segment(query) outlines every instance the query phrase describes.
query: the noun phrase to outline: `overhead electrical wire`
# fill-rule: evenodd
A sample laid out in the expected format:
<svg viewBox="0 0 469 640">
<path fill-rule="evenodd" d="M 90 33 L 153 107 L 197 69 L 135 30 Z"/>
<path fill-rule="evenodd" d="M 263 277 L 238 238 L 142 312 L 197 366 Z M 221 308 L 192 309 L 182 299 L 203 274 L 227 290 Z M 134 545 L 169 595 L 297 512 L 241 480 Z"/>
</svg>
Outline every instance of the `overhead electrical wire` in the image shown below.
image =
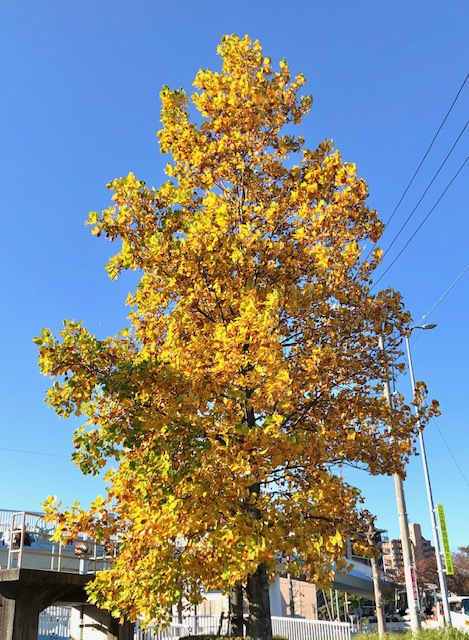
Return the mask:
<svg viewBox="0 0 469 640">
<path fill-rule="evenodd" d="M 455 457 L 441 431 L 436 420 L 433 417 L 433 422 L 434 422 L 437 429 L 455 465 L 459 471 L 466 485 L 469 487 L 469 482 L 467 478 L 463 472 Z"/>
<path fill-rule="evenodd" d="M 456 95 L 451 105 L 443 119 L 440 125 L 431 142 L 424 155 L 402 195 L 386 224 L 387 226 L 394 216 L 413 182 L 430 151 L 439 134 L 451 112 L 457 101 L 469 77 L 469 74 L 467 74 Z"/>
<path fill-rule="evenodd" d="M 462 83 L 453 101 L 438 128 L 430 144 L 410 180 L 404 190 L 399 200 L 385 225 L 387 227 L 396 213 L 420 170 L 440 132 L 459 98 L 462 91 L 469 77 L 468 73 Z M 371 248 L 365 260 L 368 260 L 373 250 Z"/>
<path fill-rule="evenodd" d="M 436 202 L 419 225 L 411 236 L 397 255 L 386 269 L 381 275 L 373 284 L 370 290 L 372 290 L 382 279 L 395 263 L 405 250 L 412 240 L 435 209 L 459 174 L 462 170 L 469 159 L 468 155 L 458 170 L 444 190 Z"/>
<path fill-rule="evenodd" d="M 469 263 L 455 280 L 447 289 L 444 293 L 439 299 L 432 307 L 428 313 L 422 316 L 422 320 L 426 320 L 433 312 L 445 298 L 448 294 L 465 274 L 469 268 Z"/>
<path fill-rule="evenodd" d="M 422 324 L 426 321 L 433 312 L 446 297 L 449 293 L 456 285 L 469 269 L 469 263 L 459 275 L 453 282 L 446 290 L 443 294 L 427 313 L 422 316 Z M 412 334 L 412 346 L 422 335 L 422 331 Z"/>
<path fill-rule="evenodd" d="M 25 454 L 36 455 L 56 457 L 70 459 L 70 456 L 60 454 L 44 452 L 24 450 L 19 449 L 15 449 L 0 447 L 0 451 L 4 451 L 9 452 Z"/>
<path fill-rule="evenodd" d="M 447 161 L 451 155 L 457 144 L 464 133 L 469 124 L 469 119 L 459 134 L 456 140 L 448 153 L 436 172 L 420 198 L 400 228 L 387 248 L 383 251 L 383 258 L 387 254 L 394 244 L 414 214 L 427 193 Z"/>
</svg>

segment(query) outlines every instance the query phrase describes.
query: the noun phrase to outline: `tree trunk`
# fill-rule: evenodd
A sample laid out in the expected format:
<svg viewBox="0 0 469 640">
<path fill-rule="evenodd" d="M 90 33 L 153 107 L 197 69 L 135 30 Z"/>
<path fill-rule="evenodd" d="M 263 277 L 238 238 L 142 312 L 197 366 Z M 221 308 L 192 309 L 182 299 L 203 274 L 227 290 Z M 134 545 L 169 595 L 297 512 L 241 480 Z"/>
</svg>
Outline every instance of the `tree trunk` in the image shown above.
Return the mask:
<svg viewBox="0 0 469 640">
<path fill-rule="evenodd" d="M 270 602 L 269 587 L 265 562 L 258 565 L 254 574 L 247 576 L 246 593 L 249 609 L 249 618 L 247 626 L 247 633 L 252 640 L 272 640 L 272 629 L 270 609 Z M 257 482 L 252 484 L 249 488 L 250 497 L 254 497 L 253 502 L 246 505 L 248 511 L 254 520 L 261 520 L 261 514 L 256 504 L 256 499 L 261 493 L 261 484 Z M 245 412 L 245 421 L 250 428 L 254 428 L 256 423 L 254 410 L 246 405 Z M 249 398 L 251 394 L 250 390 L 246 395 Z"/>
<path fill-rule="evenodd" d="M 384 636 L 386 632 L 386 626 L 380 580 L 378 565 L 376 557 L 372 556 L 370 560 L 371 560 L 375 600 L 376 612 L 378 627 L 378 634 L 380 638 Z"/>
<path fill-rule="evenodd" d="M 229 597 L 230 603 L 231 636 L 238 637 L 244 637 L 244 621 L 243 590 L 242 583 L 238 583 L 231 588 Z"/>
<path fill-rule="evenodd" d="M 249 608 L 248 635 L 254 640 L 272 640 L 272 629 L 270 607 L 269 586 L 267 576 L 266 567 L 263 562 L 258 567 L 255 573 L 249 576 L 247 581 L 246 590 Z"/>
</svg>

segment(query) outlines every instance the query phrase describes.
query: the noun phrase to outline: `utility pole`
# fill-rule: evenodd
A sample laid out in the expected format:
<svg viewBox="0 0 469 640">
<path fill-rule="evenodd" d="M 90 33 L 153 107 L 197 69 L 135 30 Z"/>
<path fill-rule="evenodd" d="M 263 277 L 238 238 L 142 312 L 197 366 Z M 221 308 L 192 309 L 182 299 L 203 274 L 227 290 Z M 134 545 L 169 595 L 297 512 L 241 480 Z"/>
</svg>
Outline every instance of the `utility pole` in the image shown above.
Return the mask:
<svg viewBox="0 0 469 640">
<path fill-rule="evenodd" d="M 397 472 L 394 476 L 396 499 L 398 512 L 403 559 L 407 598 L 410 617 L 411 629 L 413 633 L 419 632 L 420 626 L 418 592 L 415 568 L 412 563 L 411 548 L 408 521 L 403 483 L 401 476 Z M 388 374 L 387 363 L 385 364 L 384 387 L 385 397 L 392 412 L 392 402 Z M 379 335 L 379 348 L 385 356 L 385 350 L 383 337 Z"/>
</svg>

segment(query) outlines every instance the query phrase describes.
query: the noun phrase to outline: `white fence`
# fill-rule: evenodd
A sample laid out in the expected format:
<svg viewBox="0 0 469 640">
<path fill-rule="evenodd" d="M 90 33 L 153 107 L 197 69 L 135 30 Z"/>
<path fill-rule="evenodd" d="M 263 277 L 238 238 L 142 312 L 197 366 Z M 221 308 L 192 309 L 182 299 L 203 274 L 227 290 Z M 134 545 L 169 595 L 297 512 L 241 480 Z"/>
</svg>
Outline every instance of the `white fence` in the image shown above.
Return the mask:
<svg viewBox="0 0 469 640">
<path fill-rule="evenodd" d="M 272 617 L 273 635 L 285 637 L 289 640 L 351 640 L 351 625 L 345 622 L 308 620 L 306 619 L 282 617 Z M 134 640 L 176 640 L 188 635 L 219 634 L 223 635 L 228 633 L 228 619 L 223 616 L 192 616 L 183 616 L 183 623 L 173 623 L 165 629 L 153 628 L 142 630 L 137 623 Z M 39 636 L 40 640 L 51 637 L 65 639 L 70 638 L 70 607 L 62 606 L 51 606 L 40 614 L 39 627 Z"/>
<path fill-rule="evenodd" d="M 176 640 L 192 633 L 187 627 L 182 624 L 172 624 L 164 630 L 152 629 L 143 630 L 138 628 L 138 624 L 137 623 L 134 638 L 136 640 Z"/>
<path fill-rule="evenodd" d="M 345 622 L 309 620 L 297 618 L 279 617 L 272 617 L 273 635 L 285 637 L 289 640 L 351 640 L 351 625 Z M 228 618 L 222 617 L 203 615 L 205 616 L 185 616 L 181 624 L 173 624 L 169 627 L 162 630 L 154 628 L 142 630 L 137 626 L 134 640 L 174 640 L 189 635 L 218 634 L 225 635 L 228 631 Z"/>
<path fill-rule="evenodd" d="M 70 629 L 71 609 L 67 606 L 50 606 L 39 615 L 39 638 L 41 639 L 51 637 L 58 639 L 61 638 L 68 639 L 70 636 Z"/>
<path fill-rule="evenodd" d="M 228 618 L 224 616 L 204 615 L 184 615 L 181 623 L 172 622 L 170 626 L 164 629 L 153 627 L 146 630 L 141 630 L 137 622 L 135 637 L 136 640 L 172 640 L 189 635 L 203 635 L 207 634 L 214 635 L 225 635 L 229 633 L 228 622 Z"/>
<path fill-rule="evenodd" d="M 272 624 L 273 634 L 285 637 L 289 640 L 350 640 L 351 636 L 351 625 L 345 622 L 312 620 L 283 617 L 272 617 Z"/>
</svg>

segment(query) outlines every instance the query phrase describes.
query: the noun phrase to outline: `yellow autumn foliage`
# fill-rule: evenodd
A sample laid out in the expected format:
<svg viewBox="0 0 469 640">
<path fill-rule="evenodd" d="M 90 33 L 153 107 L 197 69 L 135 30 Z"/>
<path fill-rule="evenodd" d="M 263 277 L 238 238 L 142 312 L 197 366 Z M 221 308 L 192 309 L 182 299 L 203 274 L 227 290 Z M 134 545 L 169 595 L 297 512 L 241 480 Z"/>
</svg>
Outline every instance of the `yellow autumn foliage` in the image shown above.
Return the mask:
<svg viewBox="0 0 469 640">
<path fill-rule="evenodd" d="M 59 521 L 61 535 L 70 539 L 81 529 L 103 541 L 117 536 L 121 550 L 111 570 L 99 574 L 89 590 L 91 600 L 120 616 L 164 619 L 173 603 L 200 601 L 203 589 L 223 588 L 248 580 L 261 564 L 273 575 L 281 552 L 301 557 L 303 571 L 319 582 L 331 579 L 334 566 L 341 567 L 347 538 L 358 528 L 359 491 L 344 481 L 337 465 L 350 463 L 365 467 L 373 474 L 401 472 L 411 449 L 417 423 L 410 409 L 396 396 L 393 415 L 383 398 L 383 356 L 378 349 L 378 335 L 385 333 L 390 359 L 398 357 L 399 341 L 410 321 L 398 293 L 391 290 L 371 294 L 372 275 L 380 254 L 365 262 L 362 249 L 379 238 L 383 227 L 375 212 L 366 206 L 368 187 L 328 140 L 310 151 L 293 131 L 310 109 L 311 97 L 297 97 L 306 80 L 301 74 L 292 79 L 285 60 L 277 72 L 258 42 L 227 35 L 219 47 L 222 71 L 200 70 L 191 98 L 181 90 L 162 89 L 160 149 L 172 156 L 166 170 L 169 179 L 158 189 L 151 189 L 132 174 L 111 182 L 113 207 L 89 215 L 93 233 L 121 243 L 107 266 L 111 279 L 127 268 L 141 273 L 140 283 L 129 299 L 129 325 L 118 335 L 100 341 L 79 323 L 67 322 L 57 338 L 45 329 L 38 339 L 41 371 L 55 380 L 47 399 L 60 415 L 80 414 L 86 423 L 74 436 L 74 460 L 84 473 L 96 473 L 114 458 L 115 470 L 107 473 L 108 495 L 85 510 L 76 505 L 67 511 L 49 499 L 46 512 Z M 190 102 L 201 114 L 196 123 L 189 118 Z"/>
</svg>

